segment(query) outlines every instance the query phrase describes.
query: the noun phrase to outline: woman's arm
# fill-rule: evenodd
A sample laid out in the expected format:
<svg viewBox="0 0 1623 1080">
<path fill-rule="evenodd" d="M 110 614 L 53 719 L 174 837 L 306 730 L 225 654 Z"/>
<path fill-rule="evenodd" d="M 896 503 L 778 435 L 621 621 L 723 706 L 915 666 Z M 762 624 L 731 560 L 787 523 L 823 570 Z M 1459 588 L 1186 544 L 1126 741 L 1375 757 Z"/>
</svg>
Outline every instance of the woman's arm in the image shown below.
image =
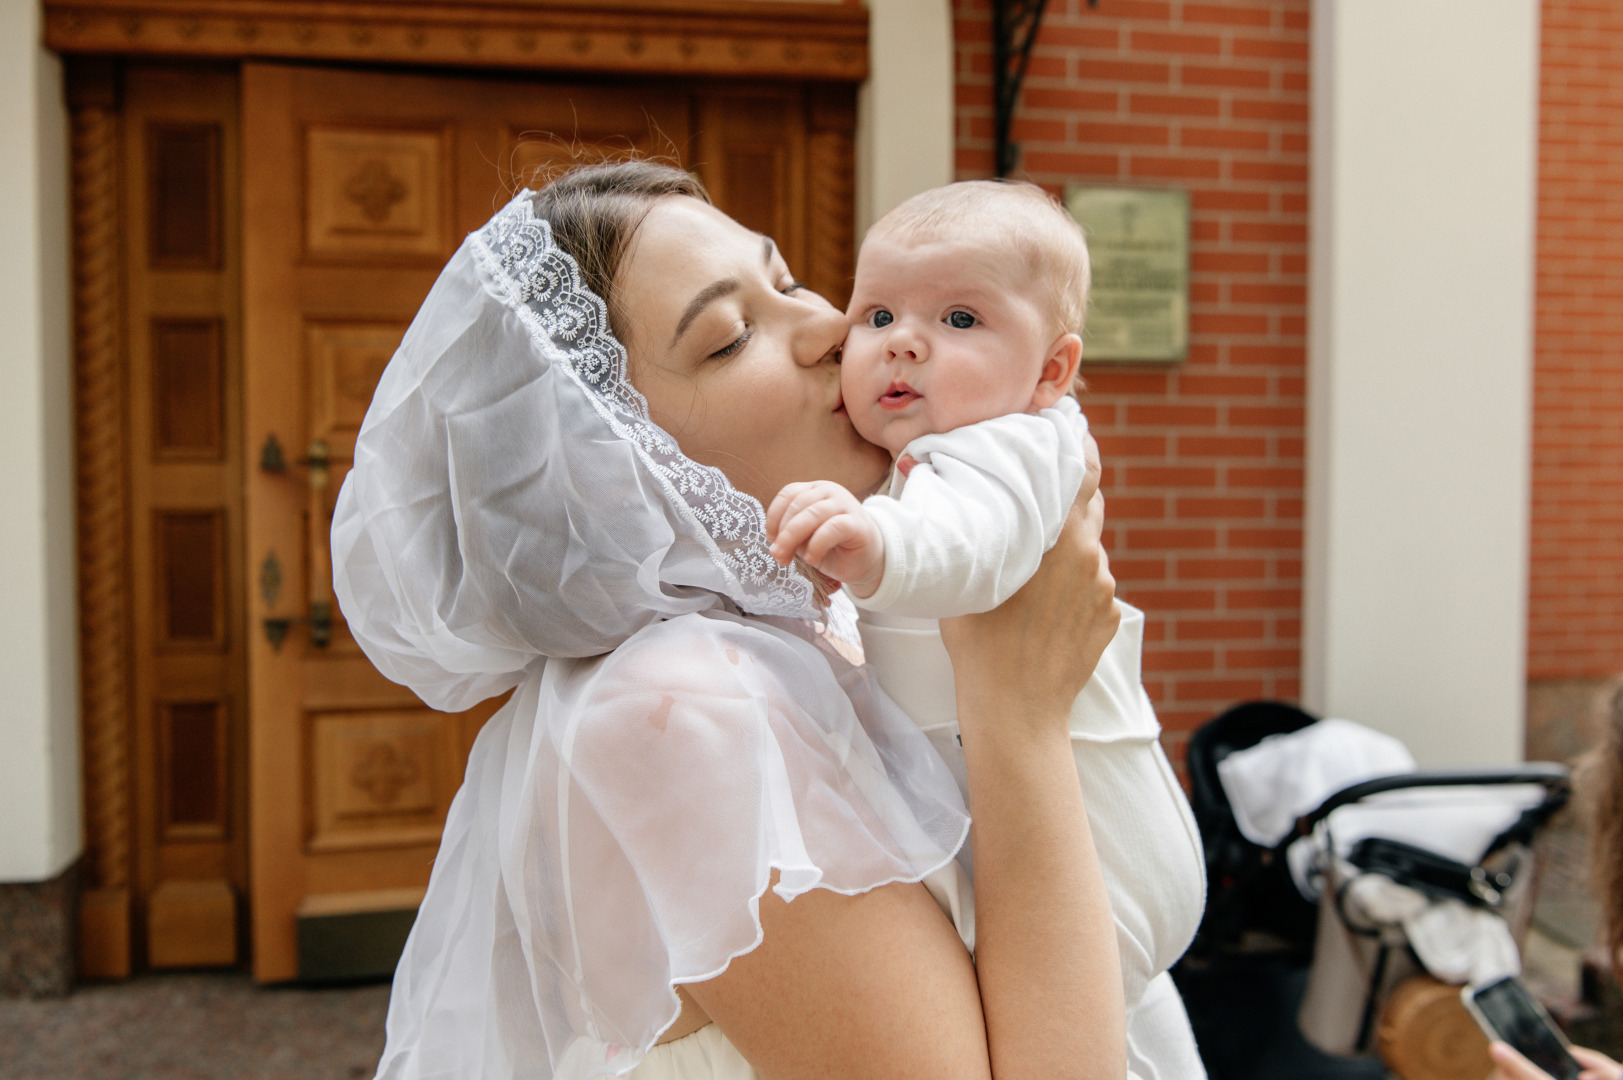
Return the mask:
<svg viewBox="0 0 1623 1080">
<path fill-rule="evenodd" d="M 1099 541 L 1103 511 L 1090 482 L 1062 537 L 1032 580 L 1001 609 L 942 626 L 954 659 L 975 823 L 979 980 L 950 923 L 921 885 L 891 885 L 849 898 L 817 889 L 787 905 L 769 891 L 759 902 L 764 943 L 708 982 L 688 986 L 688 992 L 763 1076 L 776 1080 L 831 1076 L 940 1078 L 1120 1076 L 1125 1072 L 1124 1019 L 1114 935 L 1070 753 L 1067 724 L 1070 705 L 1115 631 L 1113 585 Z"/>
<path fill-rule="evenodd" d="M 1119 625 L 1108 564 L 1097 540 L 1103 519 L 1103 498 L 1095 493 L 1085 511 L 1078 508 L 1055 550 L 1093 569 L 1082 589 L 1057 587 L 1048 562 L 1013 601 L 991 612 L 942 625 L 953 658 L 960 727 L 968 770 L 976 873 L 976 960 L 994 1076 L 1121 1077 L 1125 1072 L 1125 1012 L 1116 935 L 1072 756 L 1068 725 L 1069 709 Z"/>
</svg>

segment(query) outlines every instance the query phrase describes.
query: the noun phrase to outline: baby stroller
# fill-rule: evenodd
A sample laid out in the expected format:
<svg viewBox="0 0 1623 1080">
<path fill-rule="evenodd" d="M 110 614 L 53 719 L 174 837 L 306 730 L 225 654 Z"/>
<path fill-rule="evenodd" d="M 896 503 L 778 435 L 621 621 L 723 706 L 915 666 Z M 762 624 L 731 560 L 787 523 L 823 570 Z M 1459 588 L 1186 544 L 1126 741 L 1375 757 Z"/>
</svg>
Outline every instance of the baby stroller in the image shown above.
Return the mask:
<svg viewBox="0 0 1623 1080">
<path fill-rule="evenodd" d="M 1480 1079 L 1488 1070 L 1482 1041 L 1458 1000 L 1458 984 L 1519 970 L 1518 949 L 1531 917 L 1536 877 L 1535 835 L 1570 796 L 1566 767 L 1537 762 L 1503 769 L 1418 772 L 1400 743 L 1363 728 L 1365 740 L 1383 746 L 1392 767 L 1328 792 L 1310 810 L 1279 818 L 1278 836 L 1258 837 L 1243 791 L 1239 816 L 1230 790 L 1245 774 L 1222 763 L 1278 734 L 1268 750 L 1290 743 L 1309 753 L 1345 721 L 1322 721 L 1287 703 L 1252 701 L 1209 721 L 1190 740 L 1187 757 L 1193 809 L 1204 840 L 1209 889 L 1205 916 L 1190 952 L 1193 963 L 1211 965 L 1267 953 L 1309 967 L 1297 1024 L 1303 1037 L 1320 1051 L 1343 1058 L 1378 1054 L 1404 1080 Z M 1292 776 L 1312 770 L 1287 761 Z"/>
</svg>

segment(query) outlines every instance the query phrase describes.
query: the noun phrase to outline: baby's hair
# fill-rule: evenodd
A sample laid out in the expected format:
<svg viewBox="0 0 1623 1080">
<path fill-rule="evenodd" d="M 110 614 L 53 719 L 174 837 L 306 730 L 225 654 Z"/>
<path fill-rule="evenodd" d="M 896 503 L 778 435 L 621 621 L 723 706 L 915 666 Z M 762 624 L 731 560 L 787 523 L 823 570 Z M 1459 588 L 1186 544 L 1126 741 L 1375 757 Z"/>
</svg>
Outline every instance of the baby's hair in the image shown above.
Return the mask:
<svg viewBox="0 0 1623 1080">
<path fill-rule="evenodd" d="M 982 238 L 1015 246 L 1030 267 L 1035 281 L 1046 283 L 1052 289 L 1051 312 L 1056 332 L 1082 334 L 1092 273 L 1083 228 L 1057 200 L 1037 185 L 1022 181 L 977 180 L 958 182 L 919 193 L 899 205 L 873 225 L 867 237 L 892 237 L 903 240 Z"/>
</svg>

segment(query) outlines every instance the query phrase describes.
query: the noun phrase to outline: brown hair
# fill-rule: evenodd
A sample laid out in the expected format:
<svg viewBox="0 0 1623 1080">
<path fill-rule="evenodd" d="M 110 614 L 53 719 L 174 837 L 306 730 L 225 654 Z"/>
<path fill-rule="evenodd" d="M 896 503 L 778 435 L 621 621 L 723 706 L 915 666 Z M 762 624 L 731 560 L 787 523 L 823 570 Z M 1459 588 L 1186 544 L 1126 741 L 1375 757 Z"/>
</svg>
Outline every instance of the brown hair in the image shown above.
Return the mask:
<svg viewBox="0 0 1623 1080">
<path fill-rule="evenodd" d="M 1608 955 L 1615 969 L 1623 962 L 1623 688 L 1612 699 L 1607 724 L 1599 745 L 1587 755 L 1579 769 L 1579 788 L 1590 817 L 1592 885 L 1602 906 Z"/>
<path fill-rule="evenodd" d="M 536 193 L 532 202 L 535 214 L 551 223 L 555 242 L 578 263 L 585 286 L 602 299 L 608 309 L 611 331 L 624 340 L 620 314 L 613 282 L 630 241 L 658 198 L 685 195 L 709 203 L 710 197 L 698 178 L 680 168 L 655 160 L 633 158 L 572 168 L 556 176 Z"/>
<path fill-rule="evenodd" d="M 712 202 L 698 178 L 673 165 L 649 159 L 629 158 L 618 161 L 574 167 L 558 174 L 535 194 L 532 204 L 536 215 L 550 222 L 556 243 L 577 262 L 584 284 L 606 303 L 612 333 L 624 341 L 621 316 L 613 283 L 630 241 L 657 199 L 678 194 Z M 796 557 L 796 566 L 811 583 L 819 607 L 827 609 L 830 589 L 826 579 Z"/>
</svg>

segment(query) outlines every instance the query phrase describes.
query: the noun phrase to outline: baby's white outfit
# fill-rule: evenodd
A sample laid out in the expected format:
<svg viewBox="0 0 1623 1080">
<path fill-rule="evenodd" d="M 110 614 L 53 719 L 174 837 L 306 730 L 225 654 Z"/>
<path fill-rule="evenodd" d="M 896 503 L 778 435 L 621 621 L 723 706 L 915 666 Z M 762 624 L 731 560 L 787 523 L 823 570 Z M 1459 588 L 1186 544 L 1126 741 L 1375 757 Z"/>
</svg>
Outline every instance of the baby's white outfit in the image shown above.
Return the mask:
<svg viewBox="0 0 1623 1080">
<path fill-rule="evenodd" d="M 1025 584 L 1056 540 L 1083 480 L 1086 421 L 1073 398 L 1037 413 L 1010 415 L 919 438 L 904 450 L 916 463 L 905 476 L 898 468 L 888 492 L 863 503 L 885 536 L 885 577 L 873 597 L 856 600 L 865 654 L 885 691 L 918 723 L 952 770 L 967 801 L 967 775 L 957 727 L 952 670 L 935 619 L 992 609 Z M 1159 743 L 1160 727 L 1140 678 L 1143 612 L 1122 603 L 1122 624 L 1072 708 L 1070 726 L 1074 757 L 1116 923 L 1127 1007 L 1130 1068 L 1141 1080 L 1187 1080 L 1204 1075 L 1182 1003 L 1166 971 L 1186 949 L 1201 918 L 1205 889 L 1203 849 L 1186 799 Z"/>
</svg>

